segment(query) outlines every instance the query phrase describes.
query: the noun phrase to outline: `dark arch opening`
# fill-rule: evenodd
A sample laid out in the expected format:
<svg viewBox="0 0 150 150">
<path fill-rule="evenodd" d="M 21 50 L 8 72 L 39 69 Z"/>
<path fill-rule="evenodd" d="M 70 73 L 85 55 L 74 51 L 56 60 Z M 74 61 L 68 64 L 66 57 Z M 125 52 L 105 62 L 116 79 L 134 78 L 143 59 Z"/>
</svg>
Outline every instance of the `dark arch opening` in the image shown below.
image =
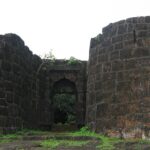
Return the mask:
<svg viewBox="0 0 150 150">
<path fill-rule="evenodd" d="M 64 78 L 54 83 L 53 88 L 52 97 L 53 115 L 53 122 L 57 124 L 58 123 L 76 123 L 76 110 L 75 106 L 77 99 L 77 92 L 76 88 L 75 83 L 70 81 L 70 80 Z"/>
</svg>

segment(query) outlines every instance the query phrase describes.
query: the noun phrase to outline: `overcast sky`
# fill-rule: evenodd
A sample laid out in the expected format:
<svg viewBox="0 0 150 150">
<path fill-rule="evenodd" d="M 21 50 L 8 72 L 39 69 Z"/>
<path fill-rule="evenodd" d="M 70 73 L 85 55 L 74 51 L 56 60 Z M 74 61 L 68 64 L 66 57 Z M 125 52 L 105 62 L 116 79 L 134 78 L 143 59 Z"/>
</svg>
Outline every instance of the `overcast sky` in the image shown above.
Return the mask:
<svg viewBox="0 0 150 150">
<path fill-rule="evenodd" d="M 49 52 L 52 48 L 54 55 L 58 58 L 69 58 L 71 55 L 79 59 L 86 60 L 88 59 L 90 39 L 100 33 L 101 33 L 103 27 L 108 25 L 109 23 L 135 16 L 145 16 L 150 15 L 150 0 L 0 0 L 0 34 L 11 33 L 16 33 L 23 39 L 25 43 L 35 54 L 42 55 Z"/>
</svg>

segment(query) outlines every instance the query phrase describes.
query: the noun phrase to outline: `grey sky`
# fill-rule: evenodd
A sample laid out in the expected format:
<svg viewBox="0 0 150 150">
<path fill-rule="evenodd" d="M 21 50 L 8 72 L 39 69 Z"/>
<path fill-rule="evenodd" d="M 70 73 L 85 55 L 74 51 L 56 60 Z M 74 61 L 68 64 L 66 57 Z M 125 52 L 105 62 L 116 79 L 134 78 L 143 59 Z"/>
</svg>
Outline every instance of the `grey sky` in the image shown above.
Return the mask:
<svg viewBox="0 0 150 150">
<path fill-rule="evenodd" d="M 95 36 L 101 32 L 102 28 L 112 22 L 118 21 L 124 19 L 135 16 L 145 16 L 150 15 L 150 0 L 92 0 L 0 0 L 0 34 L 11 33 L 16 33 L 24 40 L 26 45 L 35 53 L 39 55 L 42 55 L 49 52 L 52 48 L 54 55 L 58 58 L 69 58 L 71 55 L 79 59 L 86 60 L 88 59 L 89 48 L 90 38 Z"/>
</svg>

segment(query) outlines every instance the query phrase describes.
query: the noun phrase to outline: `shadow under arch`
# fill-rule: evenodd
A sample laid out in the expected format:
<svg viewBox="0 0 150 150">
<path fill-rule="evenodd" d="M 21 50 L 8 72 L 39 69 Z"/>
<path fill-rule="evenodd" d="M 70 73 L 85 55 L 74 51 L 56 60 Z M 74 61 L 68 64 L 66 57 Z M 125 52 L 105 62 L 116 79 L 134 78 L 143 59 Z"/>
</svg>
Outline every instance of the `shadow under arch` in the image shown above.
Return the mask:
<svg viewBox="0 0 150 150">
<path fill-rule="evenodd" d="M 76 106 L 78 99 L 77 89 L 75 83 L 69 80 L 69 79 L 64 78 L 57 81 L 53 84 L 51 96 L 52 100 L 53 118 L 53 122 L 56 123 L 72 123 L 76 125 L 77 110 Z"/>
</svg>

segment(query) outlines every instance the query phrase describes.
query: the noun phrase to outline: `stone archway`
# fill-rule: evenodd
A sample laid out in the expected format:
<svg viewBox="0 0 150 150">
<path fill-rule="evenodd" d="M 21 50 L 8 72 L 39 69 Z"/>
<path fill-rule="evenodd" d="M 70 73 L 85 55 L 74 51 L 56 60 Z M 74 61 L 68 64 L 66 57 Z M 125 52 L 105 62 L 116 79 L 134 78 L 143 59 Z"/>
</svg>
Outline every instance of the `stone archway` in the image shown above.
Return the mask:
<svg viewBox="0 0 150 150">
<path fill-rule="evenodd" d="M 77 95 L 77 91 L 75 83 L 67 79 L 64 78 L 57 81 L 53 84 L 52 95 L 52 100 L 53 118 L 53 122 L 56 123 L 72 123 L 76 124 L 76 117 L 77 113 L 76 110 L 76 105 L 78 96 Z"/>
</svg>

